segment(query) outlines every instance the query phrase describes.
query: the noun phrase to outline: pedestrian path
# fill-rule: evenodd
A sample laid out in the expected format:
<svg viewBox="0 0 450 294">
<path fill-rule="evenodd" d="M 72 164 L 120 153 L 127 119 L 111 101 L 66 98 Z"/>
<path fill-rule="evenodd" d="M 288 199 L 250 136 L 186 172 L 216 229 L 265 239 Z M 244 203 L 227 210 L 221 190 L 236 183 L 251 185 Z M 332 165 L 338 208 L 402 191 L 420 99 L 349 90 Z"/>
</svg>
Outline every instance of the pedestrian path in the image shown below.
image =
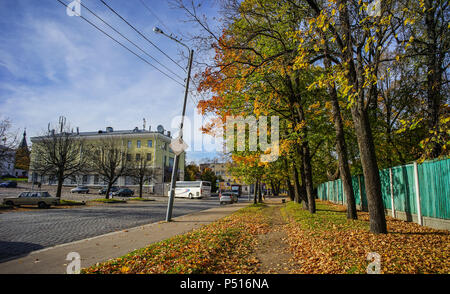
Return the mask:
<svg viewBox="0 0 450 294">
<path fill-rule="evenodd" d="M 177 235 L 183 234 L 224 217 L 248 205 L 248 203 L 238 203 L 231 205 L 226 205 L 205 210 L 174 218 L 172 222 L 158 222 L 90 238 L 78 241 L 47 248 L 32 252 L 26 256 L 0 263 L 0 274 L 66 274 L 69 261 L 66 260 L 69 253 L 76 252 L 81 257 L 81 268 L 88 267 L 97 263 L 102 262 L 125 255 L 133 250 L 145 247 L 150 244 L 158 242 Z"/>
</svg>

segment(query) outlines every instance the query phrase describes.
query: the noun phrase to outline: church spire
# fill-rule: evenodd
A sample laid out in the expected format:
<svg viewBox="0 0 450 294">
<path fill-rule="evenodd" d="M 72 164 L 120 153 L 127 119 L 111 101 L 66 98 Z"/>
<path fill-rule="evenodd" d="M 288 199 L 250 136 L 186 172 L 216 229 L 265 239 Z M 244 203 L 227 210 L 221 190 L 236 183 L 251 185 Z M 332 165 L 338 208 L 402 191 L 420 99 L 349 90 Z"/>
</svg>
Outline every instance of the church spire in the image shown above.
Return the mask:
<svg viewBox="0 0 450 294">
<path fill-rule="evenodd" d="M 26 129 L 25 127 L 22 140 L 19 146 L 19 148 L 24 148 L 28 149 L 28 147 L 26 139 Z"/>
</svg>

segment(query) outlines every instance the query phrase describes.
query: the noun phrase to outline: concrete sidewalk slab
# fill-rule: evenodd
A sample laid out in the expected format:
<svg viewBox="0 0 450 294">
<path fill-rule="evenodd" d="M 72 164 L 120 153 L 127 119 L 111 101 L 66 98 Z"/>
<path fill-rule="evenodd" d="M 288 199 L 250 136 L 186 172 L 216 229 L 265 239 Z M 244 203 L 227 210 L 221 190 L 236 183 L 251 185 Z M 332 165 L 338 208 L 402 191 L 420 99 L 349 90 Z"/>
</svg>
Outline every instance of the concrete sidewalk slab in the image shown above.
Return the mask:
<svg viewBox="0 0 450 294">
<path fill-rule="evenodd" d="M 174 218 L 172 222 L 162 222 L 154 223 L 73 242 L 59 245 L 32 252 L 26 256 L 0 263 L 0 274 L 65 274 L 67 266 L 70 261 L 65 260 L 70 252 L 77 252 L 81 258 L 81 268 L 85 268 L 95 264 L 98 262 L 102 262 L 125 255 L 130 252 L 177 235 L 183 234 L 224 217 L 250 204 L 248 203 L 238 203 L 231 205 L 227 205 L 209 209 Z"/>
</svg>

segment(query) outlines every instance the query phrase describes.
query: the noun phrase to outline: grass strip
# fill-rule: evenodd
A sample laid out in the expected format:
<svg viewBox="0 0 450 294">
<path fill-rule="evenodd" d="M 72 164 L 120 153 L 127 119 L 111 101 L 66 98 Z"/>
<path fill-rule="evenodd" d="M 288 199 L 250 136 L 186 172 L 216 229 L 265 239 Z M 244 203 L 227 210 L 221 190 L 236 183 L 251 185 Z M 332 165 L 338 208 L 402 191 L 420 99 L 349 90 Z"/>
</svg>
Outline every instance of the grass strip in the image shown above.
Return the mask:
<svg viewBox="0 0 450 294">
<path fill-rule="evenodd" d="M 97 199 L 89 200 L 93 202 L 110 203 L 124 203 L 128 202 L 126 200 L 114 199 L 107 199 L 103 198 L 101 199 Z"/>
<path fill-rule="evenodd" d="M 150 199 L 146 198 L 134 197 L 136 198 L 127 199 L 130 201 L 141 201 L 145 202 L 150 201 L 155 201 L 155 199 Z"/>
</svg>

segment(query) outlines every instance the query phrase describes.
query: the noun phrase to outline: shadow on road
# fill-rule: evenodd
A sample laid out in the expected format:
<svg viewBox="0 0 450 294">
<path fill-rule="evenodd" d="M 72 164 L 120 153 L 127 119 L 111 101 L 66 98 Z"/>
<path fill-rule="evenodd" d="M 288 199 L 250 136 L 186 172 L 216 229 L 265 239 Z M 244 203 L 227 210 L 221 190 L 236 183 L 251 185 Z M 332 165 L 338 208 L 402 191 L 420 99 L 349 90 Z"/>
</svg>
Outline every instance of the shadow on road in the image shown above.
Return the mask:
<svg viewBox="0 0 450 294">
<path fill-rule="evenodd" d="M 0 263 L 22 257 L 33 251 L 39 250 L 45 248 L 41 245 L 32 243 L 20 242 L 14 242 L 0 241 Z"/>
</svg>

